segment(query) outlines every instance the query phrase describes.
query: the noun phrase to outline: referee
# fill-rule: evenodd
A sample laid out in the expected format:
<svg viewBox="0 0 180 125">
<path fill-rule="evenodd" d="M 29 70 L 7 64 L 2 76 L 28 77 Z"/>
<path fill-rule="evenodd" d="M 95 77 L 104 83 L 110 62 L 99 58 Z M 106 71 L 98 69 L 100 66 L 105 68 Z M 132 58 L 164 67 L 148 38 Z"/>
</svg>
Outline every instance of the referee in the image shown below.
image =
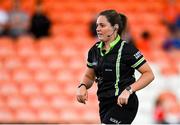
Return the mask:
<svg viewBox="0 0 180 125">
<path fill-rule="evenodd" d="M 96 29 L 99 41 L 89 50 L 88 55 L 87 64 L 87 68 L 83 77 L 77 90 L 77 100 L 81 103 L 86 103 L 88 96 L 87 88 L 88 90 L 96 80 L 98 88 L 97 94 L 99 102 L 99 111 L 101 123 L 108 124 L 131 124 L 135 117 L 138 109 L 138 99 L 135 92 L 143 88 L 149 84 L 154 78 L 154 76 L 151 69 L 143 56 L 140 51 L 131 44 L 121 39 L 121 36 L 126 27 L 127 20 L 125 15 L 117 13 L 115 10 L 105 10 L 100 13 L 96 21 L 97 27 Z M 136 81 L 134 75 L 135 69 L 141 73 L 141 77 Z"/>
</svg>

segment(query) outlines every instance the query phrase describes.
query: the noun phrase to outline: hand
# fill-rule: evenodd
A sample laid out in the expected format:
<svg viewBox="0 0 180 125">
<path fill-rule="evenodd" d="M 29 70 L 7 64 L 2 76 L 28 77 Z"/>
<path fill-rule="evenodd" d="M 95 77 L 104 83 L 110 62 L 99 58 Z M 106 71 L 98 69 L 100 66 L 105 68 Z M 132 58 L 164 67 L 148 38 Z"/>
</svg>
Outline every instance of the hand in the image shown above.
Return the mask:
<svg viewBox="0 0 180 125">
<path fill-rule="evenodd" d="M 86 104 L 86 102 L 88 99 L 88 94 L 87 90 L 85 86 L 81 86 L 81 87 L 77 89 L 77 94 L 76 94 L 78 102 Z"/>
<path fill-rule="evenodd" d="M 122 107 L 123 103 L 124 104 L 126 105 L 128 103 L 129 95 L 130 97 L 130 92 L 125 89 L 118 97 L 117 104 Z"/>
</svg>

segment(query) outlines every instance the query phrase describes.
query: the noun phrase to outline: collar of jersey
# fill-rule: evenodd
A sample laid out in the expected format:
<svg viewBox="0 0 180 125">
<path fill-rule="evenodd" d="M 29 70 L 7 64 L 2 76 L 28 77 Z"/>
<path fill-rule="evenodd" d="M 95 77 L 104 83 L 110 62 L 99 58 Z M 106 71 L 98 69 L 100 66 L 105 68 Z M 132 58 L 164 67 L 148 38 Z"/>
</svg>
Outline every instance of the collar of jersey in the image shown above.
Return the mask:
<svg viewBox="0 0 180 125">
<path fill-rule="evenodd" d="M 98 46 L 99 49 L 100 47 L 101 56 L 104 56 L 105 55 L 111 51 L 114 47 L 120 40 L 120 36 L 118 35 L 115 40 L 110 43 L 110 49 L 108 51 L 107 50 L 105 54 L 102 52 L 102 49 L 104 45 L 104 41 L 103 43 L 102 40 Z"/>
</svg>

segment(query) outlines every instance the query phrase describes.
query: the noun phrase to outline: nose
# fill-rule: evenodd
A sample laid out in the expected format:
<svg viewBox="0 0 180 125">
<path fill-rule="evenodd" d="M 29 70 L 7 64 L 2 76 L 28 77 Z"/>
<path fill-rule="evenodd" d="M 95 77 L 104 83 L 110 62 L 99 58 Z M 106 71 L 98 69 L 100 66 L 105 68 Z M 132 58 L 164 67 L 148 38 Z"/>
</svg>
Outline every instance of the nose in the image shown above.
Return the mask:
<svg viewBox="0 0 180 125">
<path fill-rule="evenodd" d="M 99 26 L 96 27 L 96 32 L 99 32 L 100 30 Z"/>
</svg>

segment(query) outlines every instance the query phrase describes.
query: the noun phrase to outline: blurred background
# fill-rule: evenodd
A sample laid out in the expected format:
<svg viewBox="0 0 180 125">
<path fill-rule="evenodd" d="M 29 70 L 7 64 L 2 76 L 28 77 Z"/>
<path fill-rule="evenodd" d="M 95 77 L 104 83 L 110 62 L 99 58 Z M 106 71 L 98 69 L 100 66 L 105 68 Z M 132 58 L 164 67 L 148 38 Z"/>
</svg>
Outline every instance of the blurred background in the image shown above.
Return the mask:
<svg viewBox="0 0 180 125">
<path fill-rule="evenodd" d="M 96 82 L 89 92 L 89 98 L 86 105 L 77 103 L 76 98 L 76 88 L 86 66 L 86 60 L 88 49 L 97 41 L 94 21 L 99 12 L 106 9 L 114 9 L 124 14 L 128 17 L 128 25 L 127 32 L 122 37 L 128 41 L 136 45 L 143 53 L 152 68 L 155 75 L 155 80 L 146 88 L 137 92 L 140 101 L 138 113 L 133 123 L 136 124 L 140 123 L 143 124 L 160 123 L 175 124 L 180 123 L 180 14 L 180 0 L 0 0 L 0 123 L 92 123 L 99 123 L 98 107 L 98 103 L 96 95 Z M 140 74 L 136 71 L 136 79 Z"/>
</svg>

